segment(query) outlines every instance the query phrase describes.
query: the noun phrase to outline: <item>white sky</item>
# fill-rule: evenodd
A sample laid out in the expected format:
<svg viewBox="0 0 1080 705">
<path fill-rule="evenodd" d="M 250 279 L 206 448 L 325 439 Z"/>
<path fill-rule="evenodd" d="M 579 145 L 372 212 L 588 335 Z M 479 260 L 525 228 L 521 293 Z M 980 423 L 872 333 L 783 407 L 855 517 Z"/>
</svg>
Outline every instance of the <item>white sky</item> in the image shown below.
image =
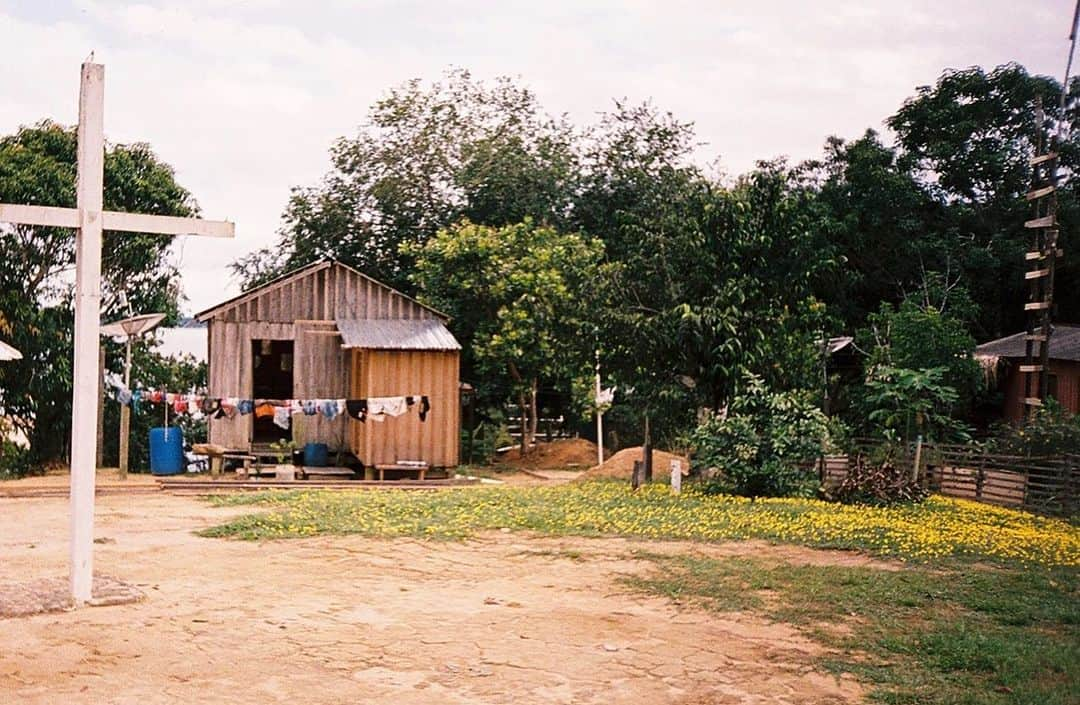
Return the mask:
<svg viewBox="0 0 1080 705">
<path fill-rule="evenodd" d="M 106 136 L 113 142 L 148 141 L 196 197 L 206 218 L 228 218 L 238 223 L 235 242 L 188 237 L 182 245 L 182 271 L 189 312 L 208 307 L 238 292 L 225 267 L 239 256 L 273 241 L 291 186 L 314 184 L 329 168 L 327 149 L 335 137 L 354 134 L 369 105 L 389 88 L 415 76 L 434 80 L 449 66 L 465 67 L 481 78 L 511 74 L 533 89 L 549 113 L 566 113 L 577 125 L 591 122 L 617 98 L 646 99 L 694 124 L 705 145 L 697 156 L 704 165 L 717 158 L 729 174 L 748 170 L 756 159 L 785 155 L 797 160 L 819 155 L 826 136 L 858 137 L 867 127 L 878 128 L 919 85 L 932 83 L 944 67 L 992 66 L 1015 59 L 1032 71 L 1061 77 L 1073 0 L 754 1 L 480 0 L 306 0 L 115 2 L 108 0 L 0 0 L 0 134 L 47 117 L 70 125 L 77 120 L 78 67 L 92 49 L 106 66 Z"/>
</svg>

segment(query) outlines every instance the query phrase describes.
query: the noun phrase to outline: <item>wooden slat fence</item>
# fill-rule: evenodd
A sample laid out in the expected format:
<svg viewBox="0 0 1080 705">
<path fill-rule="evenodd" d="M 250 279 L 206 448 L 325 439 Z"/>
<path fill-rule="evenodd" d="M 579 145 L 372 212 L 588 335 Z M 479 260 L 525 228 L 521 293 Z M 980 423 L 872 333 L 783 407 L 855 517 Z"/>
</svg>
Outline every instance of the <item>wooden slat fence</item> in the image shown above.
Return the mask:
<svg viewBox="0 0 1080 705">
<path fill-rule="evenodd" d="M 1030 457 L 990 453 L 976 446 L 948 444 L 923 444 L 920 477 L 929 489 L 944 495 L 1051 515 L 1073 517 L 1080 514 L 1080 453 L 1048 457 Z M 846 455 L 826 457 L 822 474 L 823 485 L 828 488 L 836 487 L 846 477 L 849 459 Z M 911 469 L 913 461 L 913 454 L 910 448 L 894 461 Z M 873 449 L 869 444 L 856 443 L 856 452 L 867 453 Z"/>
</svg>

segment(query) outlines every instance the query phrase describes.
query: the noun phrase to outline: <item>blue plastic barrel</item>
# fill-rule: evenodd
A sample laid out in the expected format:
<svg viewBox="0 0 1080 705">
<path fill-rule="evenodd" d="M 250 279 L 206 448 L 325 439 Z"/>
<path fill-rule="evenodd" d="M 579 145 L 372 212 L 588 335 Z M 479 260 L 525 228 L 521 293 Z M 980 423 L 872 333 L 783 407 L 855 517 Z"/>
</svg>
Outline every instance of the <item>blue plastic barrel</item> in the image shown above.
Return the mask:
<svg viewBox="0 0 1080 705">
<path fill-rule="evenodd" d="M 328 463 L 328 445 L 324 443 L 307 443 L 304 447 L 304 465 L 312 467 L 325 467 Z"/>
<path fill-rule="evenodd" d="M 151 473 L 155 475 L 172 475 L 182 473 L 185 468 L 185 463 L 183 451 L 183 435 L 181 429 L 174 427 L 160 427 L 150 429 L 149 435 L 150 449 L 150 463 Z"/>
</svg>

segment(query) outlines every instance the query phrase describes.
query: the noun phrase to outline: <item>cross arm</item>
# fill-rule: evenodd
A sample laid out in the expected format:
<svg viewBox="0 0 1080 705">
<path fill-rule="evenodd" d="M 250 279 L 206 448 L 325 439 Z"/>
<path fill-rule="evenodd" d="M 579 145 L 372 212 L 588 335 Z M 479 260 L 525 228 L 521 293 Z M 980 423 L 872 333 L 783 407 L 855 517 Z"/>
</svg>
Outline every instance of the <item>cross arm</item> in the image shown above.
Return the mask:
<svg viewBox="0 0 1080 705">
<path fill-rule="evenodd" d="M 234 224 L 227 221 L 213 221 L 191 218 L 110 211 L 102 211 L 102 229 L 110 231 L 140 232 L 171 235 L 193 235 L 230 238 L 236 233 Z M 80 226 L 78 209 L 0 203 L 0 222 L 10 222 L 27 225 L 75 228 Z"/>
</svg>

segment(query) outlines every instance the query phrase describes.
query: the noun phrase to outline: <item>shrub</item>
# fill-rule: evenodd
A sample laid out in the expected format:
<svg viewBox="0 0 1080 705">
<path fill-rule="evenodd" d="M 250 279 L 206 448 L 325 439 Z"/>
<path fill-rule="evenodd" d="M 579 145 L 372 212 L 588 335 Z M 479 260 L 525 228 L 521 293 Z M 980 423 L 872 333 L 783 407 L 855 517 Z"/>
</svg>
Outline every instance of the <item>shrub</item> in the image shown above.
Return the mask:
<svg viewBox="0 0 1080 705">
<path fill-rule="evenodd" d="M 1006 454 L 1030 456 L 1055 455 L 1067 453 L 1080 453 L 1080 415 L 1071 414 L 1055 400 L 1051 398 L 1045 401 L 1043 406 L 1038 408 L 1032 418 L 1017 426 L 1004 425 L 997 428 L 995 435 L 990 444 L 993 450 Z"/>
<path fill-rule="evenodd" d="M 810 464 L 821 452 L 827 437 L 828 420 L 803 391 L 773 392 L 768 389 L 760 378 L 749 374 L 746 379 L 746 390 L 733 400 L 726 415 L 711 414 L 690 435 L 695 468 L 715 468 L 722 472 L 734 493 L 749 496 L 810 496 L 817 488 L 817 477 Z"/>
</svg>

